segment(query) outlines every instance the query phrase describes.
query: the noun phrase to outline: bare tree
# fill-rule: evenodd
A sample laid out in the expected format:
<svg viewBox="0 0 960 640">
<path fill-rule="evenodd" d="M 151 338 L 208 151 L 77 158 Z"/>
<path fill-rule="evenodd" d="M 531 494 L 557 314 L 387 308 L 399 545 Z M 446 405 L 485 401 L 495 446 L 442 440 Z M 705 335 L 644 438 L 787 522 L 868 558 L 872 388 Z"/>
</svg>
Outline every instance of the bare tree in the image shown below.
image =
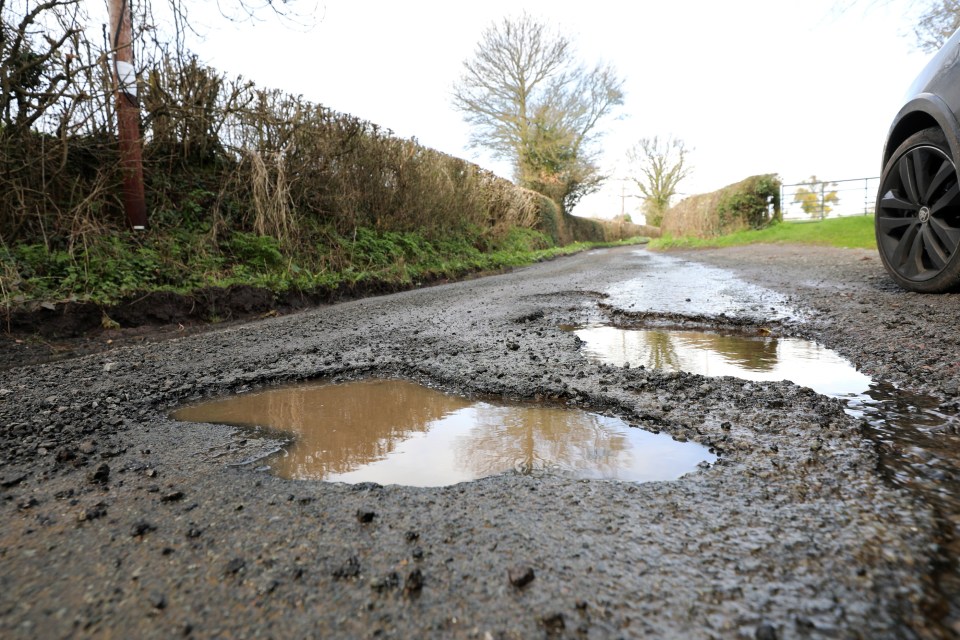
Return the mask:
<svg viewBox="0 0 960 640">
<path fill-rule="evenodd" d="M 934 0 L 927 3 L 914 30 L 917 40 L 917 47 L 924 51 L 933 52 L 939 49 L 960 26 L 960 0 Z"/>
<path fill-rule="evenodd" d="M 97 65 L 99 61 L 81 58 L 81 49 L 84 45 L 83 33 L 85 14 L 78 0 L 52 0 L 31 5 L 23 0 L 0 1 L 0 124 L 9 131 L 25 132 L 44 116 L 67 94 L 72 91 L 84 72 Z"/>
<path fill-rule="evenodd" d="M 485 30 L 472 58 L 463 62 L 463 73 L 454 86 L 453 103 L 472 127 L 471 145 L 488 149 L 497 157 L 512 161 L 516 182 L 550 196 L 568 210 L 583 196 L 597 189 L 603 179 L 596 164 L 593 145 L 601 135 L 597 125 L 623 102 L 622 81 L 611 66 L 599 64 L 592 68 L 585 67 L 577 60 L 571 40 L 526 13 L 518 17 L 508 17 L 492 24 Z"/>
<path fill-rule="evenodd" d="M 689 152 L 683 141 L 672 137 L 662 138 L 655 136 L 651 138 L 643 138 L 627 151 L 627 156 L 632 166 L 638 173 L 633 179 L 645 198 L 644 209 L 648 224 L 659 227 L 680 182 L 689 175 L 692 170 L 687 157 Z"/>
<path fill-rule="evenodd" d="M 914 45 L 923 52 L 936 52 L 956 30 L 960 29 L 960 0 L 908 0 L 904 6 L 904 19 L 914 24 L 912 37 L 915 38 Z M 834 6 L 835 11 L 843 13 L 857 5 L 865 5 L 865 9 L 890 4 L 891 0 L 837 0 Z"/>
</svg>

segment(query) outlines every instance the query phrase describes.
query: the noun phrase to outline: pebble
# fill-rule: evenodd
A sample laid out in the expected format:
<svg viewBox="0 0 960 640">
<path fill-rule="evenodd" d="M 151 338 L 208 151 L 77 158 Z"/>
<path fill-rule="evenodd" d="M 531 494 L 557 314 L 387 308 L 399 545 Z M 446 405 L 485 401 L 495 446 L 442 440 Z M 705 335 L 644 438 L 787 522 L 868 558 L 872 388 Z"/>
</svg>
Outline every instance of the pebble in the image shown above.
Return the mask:
<svg viewBox="0 0 960 640">
<path fill-rule="evenodd" d="M 361 569 L 359 558 L 356 556 L 350 556 L 343 565 L 339 567 L 332 572 L 333 577 L 337 579 L 344 579 L 355 578 L 360 575 Z"/>
<path fill-rule="evenodd" d="M 548 636 L 553 636 L 561 634 L 566 629 L 564 613 L 557 612 L 541 618 L 541 623 L 544 627 Z"/>
<path fill-rule="evenodd" d="M 94 483 L 104 484 L 108 481 L 110 474 L 110 466 L 106 463 L 102 463 L 97 466 L 95 470 L 89 474 L 89 480 Z"/>
<path fill-rule="evenodd" d="M 420 569 L 414 569 L 407 575 L 404 585 L 404 593 L 411 595 L 418 593 L 422 590 L 424 582 L 423 574 Z"/>
<path fill-rule="evenodd" d="M 535 577 L 535 573 L 532 567 L 523 565 L 508 569 L 508 577 L 510 582 L 514 587 L 521 588 L 525 587 L 533 581 Z"/>
<path fill-rule="evenodd" d="M 241 558 L 234 558 L 228 562 L 225 568 L 225 574 L 235 574 L 245 568 L 246 564 L 245 560 Z"/>
<path fill-rule="evenodd" d="M 164 610 L 167 606 L 167 600 L 164 594 L 154 594 L 150 595 L 150 603 L 154 608 L 158 610 Z"/>
</svg>

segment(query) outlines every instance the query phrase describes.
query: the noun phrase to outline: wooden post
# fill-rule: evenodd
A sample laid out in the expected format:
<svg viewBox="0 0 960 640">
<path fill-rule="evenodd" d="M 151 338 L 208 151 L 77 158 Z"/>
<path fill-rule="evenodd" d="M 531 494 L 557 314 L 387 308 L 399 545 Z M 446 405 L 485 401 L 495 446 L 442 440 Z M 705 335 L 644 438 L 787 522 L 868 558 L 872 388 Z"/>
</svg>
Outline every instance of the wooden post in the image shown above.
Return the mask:
<svg viewBox="0 0 960 640">
<path fill-rule="evenodd" d="M 139 127 L 139 107 L 135 69 L 133 64 L 132 23 L 129 0 L 110 0 L 111 42 L 114 56 L 114 77 L 116 85 L 117 117 L 121 167 L 123 178 L 123 202 L 128 221 L 134 230 L 146 229 L 147 221 Z"/>
</svg>

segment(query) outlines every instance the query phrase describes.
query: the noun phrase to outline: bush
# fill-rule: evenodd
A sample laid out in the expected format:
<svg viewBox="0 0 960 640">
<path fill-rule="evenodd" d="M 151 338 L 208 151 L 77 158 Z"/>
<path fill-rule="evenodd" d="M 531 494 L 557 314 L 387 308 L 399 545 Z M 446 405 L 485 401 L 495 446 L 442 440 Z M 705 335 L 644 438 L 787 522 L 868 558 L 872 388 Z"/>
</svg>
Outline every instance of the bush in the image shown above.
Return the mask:
<svg viewBox="0 0 960 640">
<path fill-rule="evenodd" d="M 780 180 L 776 174 L 766 174 L 751 177 L 711 193 L 692 196 L 683 200 L 665 213 L 661 228 L 663 233 L 671 236 L 714 237 L 746 229 L 762 229 L 780 218 Z M 769 206 L 772 197 L 773 213 L 771 214 Z"/>
</svg>

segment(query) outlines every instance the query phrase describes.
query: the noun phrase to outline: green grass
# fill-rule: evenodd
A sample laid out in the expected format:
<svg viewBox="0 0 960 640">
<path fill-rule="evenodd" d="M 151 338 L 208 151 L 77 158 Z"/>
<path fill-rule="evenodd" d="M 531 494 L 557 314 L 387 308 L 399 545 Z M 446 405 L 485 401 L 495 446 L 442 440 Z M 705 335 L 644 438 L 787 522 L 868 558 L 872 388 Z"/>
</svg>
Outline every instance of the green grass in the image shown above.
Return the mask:
<svg viewBox="0 0 960 640">
<path fill-rule="evenodd" d="M 873 215 L 865 215 L 810 222 L 783 222 L 758 231 L 749 230 L 709 239 L 703 239 L 684 237 L 665 237 L 653 240 L 649 244 L 651 249 L 726 247 L 759 243 L 776 244 L 802 244 L 831 246 L 845 248 L 853 248 L 876 249 Z"/>
<path fill-rule="evenodd" d="M 106 305 L 150 292 L 167 291 L 188 294 L 201 288 L 250 285 L 275 291 L 333 289 L 364 283 L 411 286 L 440 279 L 451 279 L 525 265 L 597 247 L 646 242 L 641 237 L 613 243 L 577 243 L 558 247 L 542 232 L 517 227 L 500 238 L 492 239 L 479 232 L 455 234 L 431 239 L 419 233 L 381 231 L 359 228 L 346 237 L 330 231 L 317 237 L 323 241 L 286 247 L 273 237 L 235 231 L 215 243 L 206 229 L 154 229 L 145 235 L 126 232 L 96 238 L 85 246 L 57 250 L 38 244 L 5 247 L 0 243 L 0 308 L 32 302 L 91 301 Z"/>
</svg>

